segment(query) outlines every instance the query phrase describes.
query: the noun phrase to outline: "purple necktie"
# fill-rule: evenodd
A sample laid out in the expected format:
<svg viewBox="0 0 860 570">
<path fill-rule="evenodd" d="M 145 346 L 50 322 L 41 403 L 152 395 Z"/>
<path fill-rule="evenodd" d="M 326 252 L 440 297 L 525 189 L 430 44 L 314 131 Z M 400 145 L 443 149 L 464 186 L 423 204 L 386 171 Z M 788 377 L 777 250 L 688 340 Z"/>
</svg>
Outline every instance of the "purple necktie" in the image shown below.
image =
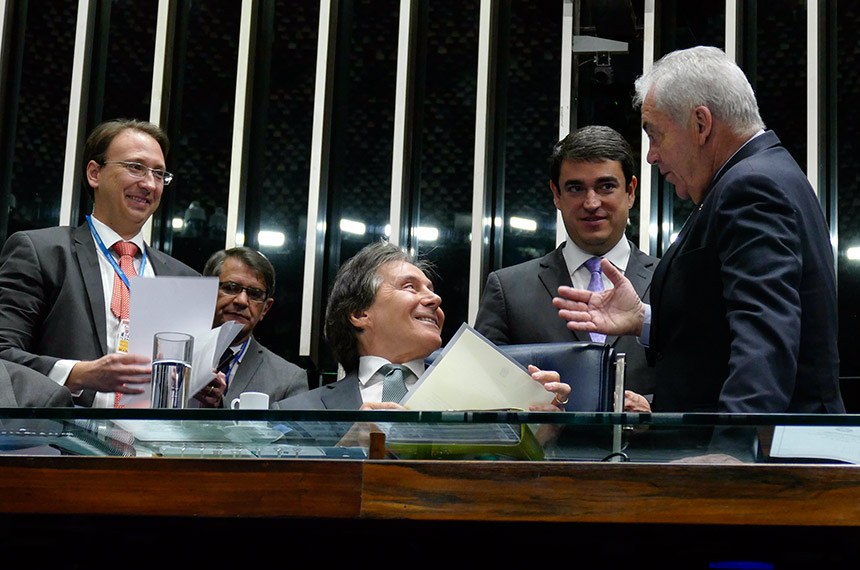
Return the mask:
<svg viewBox="0 0 860 570">
<path fill-rule="evenodd" d="M 588 290 L 594 292 L 600 292 L 604 290 L 602 275 L 600 264 L 602 257 L 592 257 L 585 262 L 584 264 L 591 274 Z M 590 335 L 592 340 L 596 342 L 605 342 L 606 335 L 600 333 L 592 332 Z"/>
</svg>

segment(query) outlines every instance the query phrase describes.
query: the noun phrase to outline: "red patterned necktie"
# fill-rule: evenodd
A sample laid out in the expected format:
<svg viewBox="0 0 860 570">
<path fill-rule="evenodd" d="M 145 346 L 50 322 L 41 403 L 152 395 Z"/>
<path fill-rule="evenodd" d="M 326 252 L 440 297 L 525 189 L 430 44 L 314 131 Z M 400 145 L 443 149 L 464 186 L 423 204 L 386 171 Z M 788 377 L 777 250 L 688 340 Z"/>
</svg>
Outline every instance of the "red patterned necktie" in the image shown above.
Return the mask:
<svg viewBox="0 0 860 570">
<path fill-rule="evenodd" d="M 130 302 L 129 289 L 116 271 L 114 274 L 114 283 L 111 302 L 111 311 L 114 315 L 122 320 L 128 320 L 130 312 Z M 119 264 L 120 268 L 127 278 L 137 274 L 133 264 L 134 256 L 138 253 L 138 248 L 134 243 L 121 241 L 113 244 L 112 249 L 120 255 Z M 114 407 L 122 407 L 121 400 L 122 394 L 118 392 L 115 393 Z"/>
<path fill-rule="evenodd" d="M 121 319 L 128 319 L 130 302 L 129 299 L 129 291 L 125 284 L 118 274 L 115 271 L 114 278 L 114 284 L 111 305 L 111 310 L 114 315 Z M 137 275 L 133 262 L 134 256 L 138 253 L 138 248 L 134 243 L 121 241 L 114 244 L 111 248 L 120 255 L 119 264 L 120 268 L 127 277 Z"/>
</svg>

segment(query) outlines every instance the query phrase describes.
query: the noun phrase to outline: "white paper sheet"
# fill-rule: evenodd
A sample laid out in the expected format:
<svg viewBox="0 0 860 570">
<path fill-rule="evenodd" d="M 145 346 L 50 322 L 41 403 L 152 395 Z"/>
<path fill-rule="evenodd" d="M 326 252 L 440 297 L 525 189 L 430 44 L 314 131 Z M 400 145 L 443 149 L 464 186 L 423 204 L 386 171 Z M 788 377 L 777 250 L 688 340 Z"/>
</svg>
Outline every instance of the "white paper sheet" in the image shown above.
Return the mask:
<svg viewBox="0 0 860 570">
<path fill-rule="evenodd" d="M 775 426 L 770 453 L 771 457 L 794 458 L 828 459 L 857 464 L 860 463 L 860 428 L 845 426 Z"/>
<path fill-rule="evenodd" d="M 408 393 L 400 403 L 412 410 L 528 410 L 531 405 L 549 404 L 554 398 L 554 394 L 545 390 L 541 384 L 533 380 L 525 368 L 502 352 L 491 342 L 465 322 L 436 360 L 424 373 L 412 391 Z"/>
<path fill-rule="evenodd" d="M 202 365 L 198 366 L 192 365 L 192 370 L 188 395 L 189 400 L 207 384 L 212 380 L 213 376 L 211 370 L 217 366 L 219 358 L 230 345 L 242 328 L 242 324 L 233 321 L 229 321 L 200 335 L 195 335 L 193 361 Z M 203 365 L 209 362 L 208 367 Z"/>
<path fill-rule="evenodd" d="M 216 353 L 220 328 L 212 329 L 218 285 L 218 277 L 165 277 L 145 278 L 133 275 L 130 279 L 130 319 L 129 352 L 152 357 L 154 333 L 167 331 L 190 334 L 195 338 L 192 365 L 192 378 L 189 384 L 189 398 L 212 379 L 213 354 L 220 355 L 233 338 L 228 339 L 222 349 Z M 142 395 L 123 395 L 123 404 L 128 407 L 147 408 L 150 404 L 150 392 L 148 383 Z"/>
</svg>

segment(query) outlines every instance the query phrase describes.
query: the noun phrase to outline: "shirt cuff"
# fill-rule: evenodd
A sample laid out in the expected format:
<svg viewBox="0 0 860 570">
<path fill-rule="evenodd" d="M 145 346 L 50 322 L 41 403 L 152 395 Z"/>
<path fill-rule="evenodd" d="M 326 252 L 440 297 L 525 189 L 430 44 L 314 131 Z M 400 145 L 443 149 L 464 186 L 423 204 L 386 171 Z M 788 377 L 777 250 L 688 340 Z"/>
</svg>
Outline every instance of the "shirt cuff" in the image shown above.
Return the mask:
<svg viewBox="0 0 860 570">
<path fill-rule="evenodd" d="M 80 361 L 76 360 L 66 360 L 62 359 L 57 361 L 48 374 L 48 377 L 57 383 L 62 386 L 65 385 L 73 367 Z M 81 395 L 83 390 L 80 390 L 76 392 L 72 392 L 72 397 L 77 397 Z"/>
<path fill-rule="evenodd" d="M 651 321 L 652 313 L 650 304 L 643 303 L 645 309 L 645 313 L 644 318 L 642 329 L 640 336 L 638 337 L 638 341 L 642 346 L 647 347 L 649 346 Z"/>
</svg>

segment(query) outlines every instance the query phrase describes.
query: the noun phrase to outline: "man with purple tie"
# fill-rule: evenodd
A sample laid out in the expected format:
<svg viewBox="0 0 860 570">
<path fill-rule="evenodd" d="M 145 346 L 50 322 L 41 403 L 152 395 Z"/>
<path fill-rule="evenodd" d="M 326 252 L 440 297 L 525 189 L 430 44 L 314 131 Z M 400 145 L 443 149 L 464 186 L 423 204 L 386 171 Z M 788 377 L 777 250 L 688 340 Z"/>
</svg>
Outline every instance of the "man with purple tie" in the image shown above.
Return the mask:
<svg viewBox="0 0 860 570">
<path fill-rule="evenodd" d="M 647 365 L 643 347 L 630 337 L 595 334 L 567 329 L 552 301 L 560 286 L 572 286 L 580 288 L 613 287 L 600 273 L 599 260 L 605 258 L 627 276 L 639 296 L 647 300 L 651 278 L 657 259 L 640 251 L 633 242 L 625 237 L 629 210 L 634 205 L 637 183 L 631 146 L 619 133 L 607 126 L 586 126 L 568 135 L 554 146 L 550 160 L 550 187 L 555 207 L 560 211 L 568 238 L 553 251 L 540 258 L 492 272 L 488 277 L 474 327 L 495 344 L 513 344 L 585 341 L 604 342 L 613 346 L 617 352 L 626 354 L 627 362 L 625 405 L 626 411 L 645 411 L 655 384 L 654 370 Z"/>
</svg>

